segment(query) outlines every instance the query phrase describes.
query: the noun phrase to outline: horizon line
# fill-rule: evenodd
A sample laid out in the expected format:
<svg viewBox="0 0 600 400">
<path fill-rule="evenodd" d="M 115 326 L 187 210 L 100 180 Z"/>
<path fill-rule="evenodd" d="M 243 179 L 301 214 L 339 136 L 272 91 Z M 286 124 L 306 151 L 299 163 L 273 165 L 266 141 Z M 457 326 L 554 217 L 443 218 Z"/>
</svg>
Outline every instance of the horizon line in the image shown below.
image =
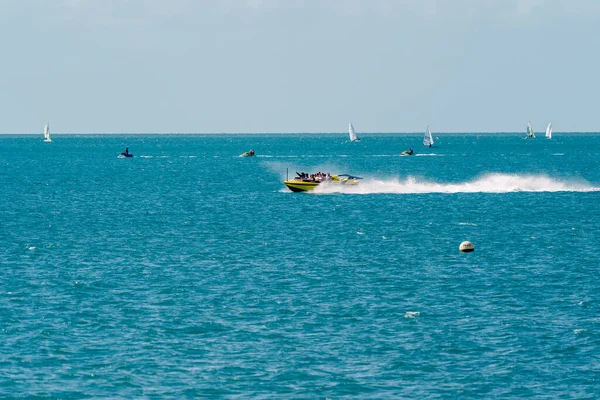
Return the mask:
<svg viewBox="0 0 600 400">
<path fill-rule="evenodd" d="M 283 135 L 298 134 L 315 135 L 319 134 L 334 135 L 348 135 L 347 131 L 335 132 L 301 132 L 296 132 L 52 132 L 51 135 Z M 434 131 L 433 134 L 521 134 L 524 132 L 518 131 Z M 394 132 L 390 131 L 384 132 L 371 132 L 361 131 L 359 135 L 376 135 L 380 134 L 391 135 L 389 134 L 408 135 L 415 134 L 420 135 L 424 133 L 423 131 L 416 131 Z M 43 132 L 0 132 L 0 135 L 43 135 Z M 578 133 L 600 133 L 600 131 L 554 131 L 553 133 L 569 134 Z M 543 133 L 543 131 L 538 132 Z"/>
</svg>

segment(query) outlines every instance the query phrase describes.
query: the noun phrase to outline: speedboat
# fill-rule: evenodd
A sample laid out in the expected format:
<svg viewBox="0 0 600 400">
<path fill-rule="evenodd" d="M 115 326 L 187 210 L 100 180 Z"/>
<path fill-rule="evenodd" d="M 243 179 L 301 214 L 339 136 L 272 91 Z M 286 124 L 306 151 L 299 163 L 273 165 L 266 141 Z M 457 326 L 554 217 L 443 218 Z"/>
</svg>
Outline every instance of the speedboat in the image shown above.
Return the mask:
<svg viewBox="0 0 600 400">
<path fill-rule="evenodd" d="M 329 185 L 327 184 L 340 185 L 358 185 L 360 179 L 364 179 L 363 178 L 346 174 L 334 175 L 327 179 L 319 181 L 305 178 L 303 178 L 297 173 L 299 176 L 291 180 L 284 181 L 284 183 L 291 191 L 296 192 L 301 192 L 313 190 L 317 187 L 322 184 Z"/>
</svg>

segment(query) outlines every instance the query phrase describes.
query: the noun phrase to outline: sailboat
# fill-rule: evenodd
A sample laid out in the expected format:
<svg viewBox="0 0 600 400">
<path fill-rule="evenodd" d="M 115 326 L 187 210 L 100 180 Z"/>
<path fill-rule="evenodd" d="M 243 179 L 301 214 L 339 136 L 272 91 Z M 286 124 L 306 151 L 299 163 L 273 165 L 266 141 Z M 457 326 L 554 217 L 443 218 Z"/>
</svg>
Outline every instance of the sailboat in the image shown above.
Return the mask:
<svg viewBox="0 0 600 400">
<path fill-rule="evenodd" d="M 546 130 L 545 137 L 548 139 L 552 139 L 552 123 L 549 123 Z"/>
<path fill-rule="evenodd" d="M 526 138 L 535 138 L 535 135 L 530 123 L 529 121 L 528 124 L 526 134 Z"/>
<path fill-rule="evenodd" d="M 433 147 L 434 142 L 429 126 L 427 126 L 426 132 L 425 132 L 423 140 L 423 145 L 426 146 Z"/>
<path fill-rule="evenodd" d="M 349 133 L 350 141 L 353 142 L 358 142 L 361 140 L 357 136 L 353 126 L 352 123 L 349 123 Z"/>
<path fill-rule="evenodd" d="M 50 136 L 49 123 L 46 123 L 44 127 L 44 142 L 50 142 L 52 141 Z"/>
</svg>

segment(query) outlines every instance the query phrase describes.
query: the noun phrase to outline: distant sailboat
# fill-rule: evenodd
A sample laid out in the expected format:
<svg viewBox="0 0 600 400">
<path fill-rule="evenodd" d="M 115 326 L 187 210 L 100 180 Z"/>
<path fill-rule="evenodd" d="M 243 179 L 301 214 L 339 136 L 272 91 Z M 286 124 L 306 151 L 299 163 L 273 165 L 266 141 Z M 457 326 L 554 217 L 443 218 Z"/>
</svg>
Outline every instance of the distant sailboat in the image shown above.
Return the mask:
<svg viewBox="0 0 600 400">
<path fill-rule="evenodd" d="M 358 142 L 361 140 L 357 136 L 353 126 L 352 123 L 349 123 L 349 133 L 350 141 L 353 142 Z"/>
<path fill-rule="evenodd" d="M 434 143 L 434 140 L 431 133 L 429 126 L 427 126 L 426 133 L 425 131 L 423 142 L 424 146 L 432 147 Z"/>
<path fill-rule="evenodd" d="M 44 142 L 50 142 L 52 141 L 50 136 L 49 123 L 46 123 L 44 127 Z"/>
<path fill-rule="evenodd" d="M 547 139 L 552 139 L 552 123 L 550 123 L 547 127 L 546 131 L 545 136 Z"/>
<path fill-rule="evenodd" d="M 531 122 L 528 122 L 526 134 L 526 138 L 535 138 L 535 135 L 530 123 Z"/>
</svg>

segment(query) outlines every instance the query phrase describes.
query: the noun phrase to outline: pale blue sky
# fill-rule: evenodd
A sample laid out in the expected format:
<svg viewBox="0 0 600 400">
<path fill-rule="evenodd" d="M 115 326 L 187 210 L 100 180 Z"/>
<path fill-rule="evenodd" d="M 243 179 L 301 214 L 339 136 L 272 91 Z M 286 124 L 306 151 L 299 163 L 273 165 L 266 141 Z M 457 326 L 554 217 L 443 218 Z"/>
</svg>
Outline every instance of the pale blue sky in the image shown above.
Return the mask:
<svg viewBox="0 0 600 400">
<path fill-rule="evenodd" d="M 552 120 L 555 131 L 598 131 L 600 7 L 597 0 L 141 0 L 0 0 L 0 133 L 40 132 L 48 120 L 54 132 L 344 132 L 351 120 L 358 132 L 422 132 L 429 123 L 436 132 L 523 131 L 529 119 L 537 132 Z"/>
</svg>

